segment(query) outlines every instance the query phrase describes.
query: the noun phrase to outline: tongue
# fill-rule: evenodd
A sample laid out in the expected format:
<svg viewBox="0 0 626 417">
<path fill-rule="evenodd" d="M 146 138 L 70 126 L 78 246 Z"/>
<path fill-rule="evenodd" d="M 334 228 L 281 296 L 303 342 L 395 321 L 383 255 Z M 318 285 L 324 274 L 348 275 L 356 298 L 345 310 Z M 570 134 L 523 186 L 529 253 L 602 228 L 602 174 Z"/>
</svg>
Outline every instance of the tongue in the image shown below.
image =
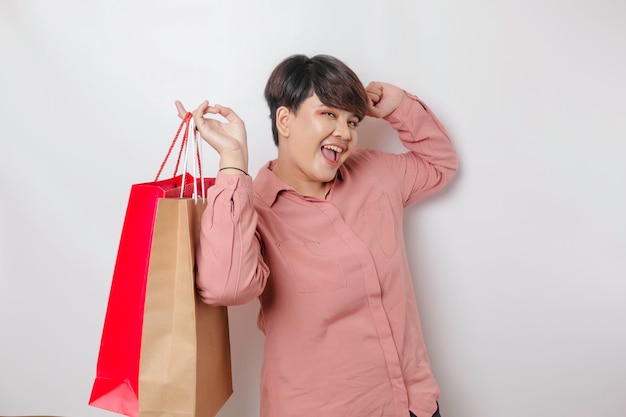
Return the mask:
<svg viewBox="0 0 626 417">
<path fill-rule="evenodd" d="M 329 149 L 322 147 L 324 148 L 321 148 L 322 153 L 325 158 L 331 161 L 336 162 L 338 156 L 336 152 Z"/>
</svg>

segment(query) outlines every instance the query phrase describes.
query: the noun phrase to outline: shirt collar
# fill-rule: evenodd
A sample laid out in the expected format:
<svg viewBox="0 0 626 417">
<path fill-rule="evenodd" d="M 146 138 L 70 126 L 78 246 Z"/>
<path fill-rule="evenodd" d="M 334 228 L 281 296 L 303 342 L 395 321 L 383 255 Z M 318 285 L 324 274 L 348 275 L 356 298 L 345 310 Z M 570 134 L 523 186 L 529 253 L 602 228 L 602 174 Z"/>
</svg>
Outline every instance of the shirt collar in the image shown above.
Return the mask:
<svg viewBox="0 0 626 417">
<path fill-rule="evenodd" d="M 269 208 L 276 202 L 281 192 L 286 191 L 297 192 L 294 188 L 284 183 L 272 170 L 277 160 L 272 160 L 260 169 L 254 181 L 255 185 L 255 191 Z M 327 197 L 334 185 L 335 181 L 341 181 L 342 177 L 342 170 L 344 169 L 343 164 L 338 171 L 336 179 L 327 184 L 326 193 Z"/>
<path fill-rule="evenodd" d="M 272 160 L 260 169 L 255 179 L 255 191 L 269 208 L 274 204 L 280 192 L 290 190 L 295 191 L 294 189 L 286 184 L 272 172 L 272 168 L 275 164 L 277 160 Z"/>
</svg>

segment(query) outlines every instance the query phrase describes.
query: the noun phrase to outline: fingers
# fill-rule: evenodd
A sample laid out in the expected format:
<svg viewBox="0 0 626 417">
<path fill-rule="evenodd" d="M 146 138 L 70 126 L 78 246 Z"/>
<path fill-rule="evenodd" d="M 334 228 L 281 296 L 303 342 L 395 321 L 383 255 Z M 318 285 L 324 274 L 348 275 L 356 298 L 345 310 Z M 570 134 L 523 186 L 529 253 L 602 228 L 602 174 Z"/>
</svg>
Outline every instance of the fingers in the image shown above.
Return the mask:
<svg viewBox="0 0 626 417">
<path fill-rule="evenodd" d="M 212 111 L 207 100 L 203 101 L 193 112 L 194 116 L 197 114 L 202 115 L 208 113 L 216 113 L 216 111 Z M 182 119 L 188 114 L 188 112 L 180 101 L 176 99 L 175 104 L 178 112 L 178 116 Z"/>
<path fill-rule="evenodd" d="M 192 112 L 195 124 L 198 129 L 208 128 L 210 123 L 212 124 L 217 123 L 218 125 L 222 124 L 216 120 L 211 120 L 211 118 L 204 118 L 208 114 L 219 115 L 225 118 L 230 123 L 244 125 L 243 121 L 241 119 L 231 108 L 217 104 L 212 107 L 207 100 L 205 100 Z M 188 112 L 180 101 L 176 99 L 175 104 L 178 112 L 178 116 L 183 120 L 188 113 Z"/>
<path fill-rule="evenodd" d="M 368 108 L 366 112 L 367 115 L 370 116 L 377 118 L 379 118 L 383 117 L 383 112 L 378 108 L 375 105 L 371 104 Z"/>
<path fill-rule="evenodd" d="M 184 118 L 187 113 L 182 103 L 178 100 L 176 100 L 175 103 L 178 112 L 178 116 L 182 119 L 184 119 Z"/>
<path fill-rule="evenodd" d="M 202 118 L 203 115 L 207 113 L 209 108 L 210 108 L 209 102 L 205 99 L 192 113 L 194 114 L 194 118 L 198 118 L 198 117 Z"/>
<path fill-rule="evenodd" d="M 367 111 L 368 115 L 380 118 L 385 117 L 390 114 L 399 107 L 405 93 L 402 89 L 392 84 L 380 82 L 371 82 L 366 88 L 369 104 Z"/>
<path fill-rule="evenodd" d="M 383 87 L 381 83 L 377 82 L 370 82 L 365 90 L 371 105 L 375 106 L 381 100 L 383 93 Z"/>
<path fill-rule="evenodd" d="M 214 107 L 217 111 L 217 114 L 219 114 L 224 117 L 231 123 L 244 123 L 241 119 L 231 108 L 219 105 L 217 105 Z"/>
<path fill-rule="evenodd" d="M 377 94 L 371 93 L 367 93 L 367 94 L 369 101 L 369 105 L 371 106 L 375 106 L 380 102 L 381 96 Z"/>
<path fill-rule="evenodd" d="M 368 98 L 369 103 L 367 110 L 367 115 L 374 117 L 380 117 L 380 110 L 376 107 L 380 102 L 382 98 L 383 92 L 383 88 L 381 84 L 377 82 L 370 82 L 367 86 L 365 90 Z"/>
<path fill-rule="evenodd" d="M 223 117 L 230 123 L 244 123 L 241 119 L 231 108 L 217 104 L 213 106 L 209 105 L 208 101 L 204 101 L 194 112 L 195 116 L 197 112 L 198 117 L 201 117 L 205 114 L 212 114 L 219 115 Z M 198 122 L 198 120 L 195 121 Z"/>
<path fill-rule="evenodd" d="M 370 106 L 375 106 L 380 100 L 380 96 L 372 93 L 369 93 L 368 91 L 367 95 L 369 103 L 367 104 Z"/>
</svg>

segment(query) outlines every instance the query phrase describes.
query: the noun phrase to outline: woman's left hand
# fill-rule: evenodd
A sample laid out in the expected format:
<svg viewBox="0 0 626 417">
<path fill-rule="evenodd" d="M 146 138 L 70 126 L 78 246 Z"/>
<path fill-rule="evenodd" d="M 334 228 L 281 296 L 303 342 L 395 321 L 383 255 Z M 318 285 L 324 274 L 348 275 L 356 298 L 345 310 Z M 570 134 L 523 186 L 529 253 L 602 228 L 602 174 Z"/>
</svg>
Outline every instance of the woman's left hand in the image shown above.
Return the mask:
<svg viewBox="0 0 626 417">
<path fill-rule="evenodd" d="M 381 82 L 371 82 L 366 86 L 366 91 L 369 101 L 367 112 L 368 115 L 373 117 L 382 118 L 386 117 L 398 108 L 405 94 L 404 90 L 394 85 Z"/>
</svg>

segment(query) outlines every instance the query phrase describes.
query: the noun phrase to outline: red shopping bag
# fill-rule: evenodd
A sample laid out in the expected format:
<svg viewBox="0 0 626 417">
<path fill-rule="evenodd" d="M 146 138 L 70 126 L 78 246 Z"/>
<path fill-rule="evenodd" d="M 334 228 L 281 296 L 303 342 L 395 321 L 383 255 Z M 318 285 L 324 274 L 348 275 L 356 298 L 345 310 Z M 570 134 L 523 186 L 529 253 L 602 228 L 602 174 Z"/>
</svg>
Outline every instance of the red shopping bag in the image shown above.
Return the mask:
<svg viewBox="0 0 626 417">
<path fill-rule="evenodd" d="M 214 178 L 195 178 L 189 173 L 177 175 L 183 152 L 186 146 L 191 118 L 189 113 L 182 122 L 156 178 L 155 181 L 132 185 L 129 198 L 116 259 L 102 334 L 97 366 L 97 373 L 93 386 L 89 402 L 92 406 L 134 417 L 138 415 L 138 383 L 145 297 L 152 239 L 159 198 L 173 198 L 190 197 L 198 190 L 204 190 L 214 184 Z M 183 128 L 184 133 L 173 178 L 157 180 Z"/>
</svg>

